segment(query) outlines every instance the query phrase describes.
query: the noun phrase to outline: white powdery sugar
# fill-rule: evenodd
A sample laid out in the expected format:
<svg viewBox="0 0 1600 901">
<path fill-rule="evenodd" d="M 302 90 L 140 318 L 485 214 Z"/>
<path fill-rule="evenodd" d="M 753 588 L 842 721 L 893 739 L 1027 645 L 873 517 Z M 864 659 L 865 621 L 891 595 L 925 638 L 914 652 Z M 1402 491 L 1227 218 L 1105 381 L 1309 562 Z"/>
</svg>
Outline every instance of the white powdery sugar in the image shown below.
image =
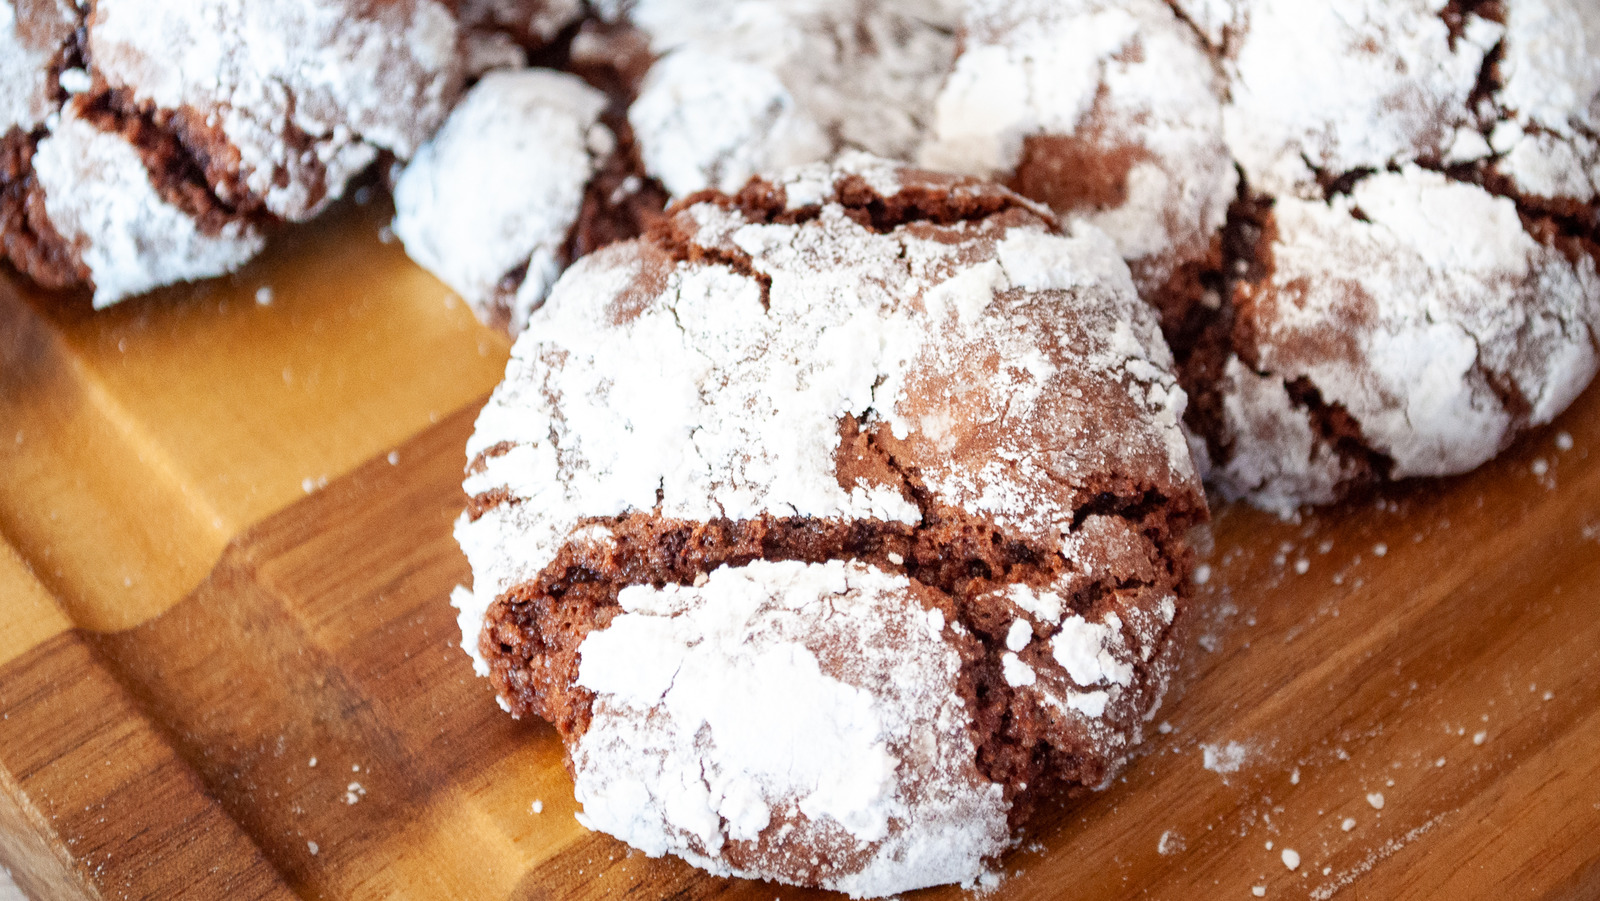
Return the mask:
<svg viewBox="0 0 1600 901">
<path fill-rule="evenodd" d="M 1042 135 L 1073 139 L 1086 152 L 1131 159 L 1122 202 L 1101 209 L 1084 202 L 1064 212 L 1083 217 L 1109 234 L 1132 265 L 1142 290 L 1159 288 L 1180 263 L 1205 257 L 1235 195 L 1237 174 L 1223 142 L 1220 77 L 1194 35 L 1161 0 L 1002 3 L 984 0 L 967 5 L 963 51 L 936 101 L 935 126 L 919 157 L 924 165 L 990 177 L 1007 175 L 1017 166 L 1026 137 Z"/>
<path fill-rule="evenodd" d="M 159 197 L 136 150 L 119 135 L 102 132 L 67 109 L 51 134 L 41 141 L 33 158 L 34 173 L 45 196 L 45 208 L 55 229 L 72 246 L 90 273 L 94 288 L 93 302 L 96 309 L 165 284 L 214 276 L 236 269 L 261 250 L 264 238 L 247 227 L 231 222 L 218 235 L 203 234 L 192 217 Z"/>
<path fill-rule="evenodd" d="M 1469 470 L 1496 455 L 1519 426 L 1542 424 L 1566 407 L 1593 375 L 1597 364 L 1592 334 L 1600 322 L 1600 282 L 1591 259 L 1575 264 L 1525 234 L 1513 202 L 1416 167 L 1372 175 L 1329 203 L 1281 197 L 1274 209 L 1277 233 L 1273 246 L 1272 300 L 1255 320 L 1260 368 L 1286 382 L 1307 377 L 1327 403 L 1337 403 L 1360 424 L 1365 442 L 1394 460 L 1393 477 L 1445 475 Z M 1513 388 L 1526 403 L 1526 417 L 1502 403 L 1496 386 Z M 1279 436 L 1261 435 L 1268 448 Z"/>
<path fill-rule="evenodd" d="M 1235 773 L 1246 763 L 1252 751 L 1250 747 L 1235 741 L 1230 741 L 1223 745 L 1201 744 L 1203 765 L 1204 769 L 1224 775 Z"/>
<path fill-rule="evenodd" d="M 629 19 L 648 35 L 657 59 L 628 113 L 646 169 L 677 197 L 709 187 L 733 191 L 758 172 L 825 159 L 852 148 L 891 158 L 908 158 L 915 150 L 930 117 L 933 95 L 954 54 L 954 38 L 940 10 L 912 2 L 874 3 L 863 0 L 825 0 L 804 4 L 743 0 L 720 0 L 711 4 L 681 0 L 637 0 L 626 8 Z"/>
<path fill-rule="evenodd" d="M 1223 404 L 1222 436 L 1231 449 L 1225 464 L 1213 467 L 1207 476 L 1227 500 L 1246 498 L 1256 507 L 1288 516 L 1302 504 L 1321 504 L 1335 501 L 1340 485 L 1356 472 L 1313 428 L 1305 409 L 1295 404 L 1280 377 L 1256 373 L 1235 356 L 1230 356 L 1218 385 Z"/>
<path fill-rule="evenodd" d="M 1008 834 L 1002 788 L 978 774 L 968 712 L 955 689 L 961 659 L 953 647 L 924 627 L 926 618 L 907 577 L 840 560 L 821 564 L 757 561 L 743 567 L 717 569 L 702 586 L 629 587 L 618 596 L 623 612 L 580 644 L 579 684 L 595 692 L 592 722 L 571 753 L 583 824 L 612 834 L 655 857 L 669 851 L 718 874 L 785 879 L 784 859 L 816 860 L 817 849 L 843 840 L 863 850 L 865 857 L 805 878 L 858 897 L 887 895 L 977 877 L 984 859 L 1003 850 Z M 739 870 L 726 861 L 742 849 L 761 869 Z"/>
<path fill-rule="evenodd" d="M 189 112 L 220 132 L 239 153 L 238 174 L 248 192 L 262 199 L 270 212 L 293 221 L 308 219 L 341 195 L 348 180 L 371 164 L 381 149 L 407 160 L 444 118 L 459 88 L 456 21 L 448 9 L 433 0 L 361 5 L 341 0 L 285 0 L 266 4 L 240 0 L 100 0 L 88 31 L 87 53 L 112 88 L 128 89 L 135 101 L 166 110 Z M 224 203 L 242 201 L 227 184 L 218 187 Z"/>
<path fill-rule="evenodd" d="M 554 39 L 564 27 L 580 18 L 584 12 L 582 0 L 457 0 L 455 7 L 458 19 L 465 27 L 507 30 L 545 42 Z"/>
<path fill-rule="evenodd" d="M 587 182 L 614 141 L 599 119 L 607 98 L 574 76 L 545 69 L 489 72 L 462 100 L 435 137 L 421 148 L 396 182 L 394 231 L 410 256 L 461 295 L 484 322 L 508 317 L 511 334 L 518 335 L 561 271 L 563 244 L 579 212 Z M 527 272 L 520 284 L 509 291 L 502 283 L 519 266 Z"/>
<path fill-rule="evenodd" d="M 1380 169 L 1429 157 L 1442 157 L 1453 139 L 1456 125 L 1469 119 L 1466 105 L 1486 56 L 1502 34 L 1499 26 L 1470 14 L 1460 39 L 1453 41 L 1434 0 L 1354 0 L 1336 3 L 1307 3 L 1302 0 L 1248 0 L 1239 4 L 1244 24 L 1230 50 L 1231 101 L 1223 113 L 1227 140 L 1252 189 L 1282 196 L 1321 197 L 1314 168 L 1336 176 L 1361 168 Z"/>
<path fill-rule="evenodd" d="M 50 0 L 29 3 L 26 13 L 31 17 L 25 28 L 19 23 L 15 0 L 0 0 L 0 137 L 13 128 L 25 133 L 38 129 L 57 108 L 50 73 L 51 67 L 61 49 L 70 41 L 77 22 L 77 13 L 67 0 Z"/>
<path fill-rule="evenodd" d="M 1568 199 L 1590 203 L 1600 192 L 1600 6 L 1588 0 L 1520 0 L 1507 5 L 1504 56 L 1499 65 L 1501 86 L 1494 99 L 1510 119 L 1496 125 L 1491 142 L 1501 157 L 1494 162 L 1495 169 L 1510 179 L 1520 193 L 1548 199 Z"/>
<path fill-rule="evenodd" d="M 970 262 L 971 246 L 862 228 L 833 203 L 803 225 L 751 225 L 738 212 L 703 203 L 683 213 L 701 222 L 701 245 L 749 255 L 752 267 L 771 279 L 765 309 L 759 282 L 724 265 L 674 262 L 629 243 L 594 253 L 568 269 L 514 347 L 505 380 L 482 412 L 467 450 L 469 459 L 494 448 L 463 486 L 471 496 L 502 489 L 510 500 L 458 524 L 457 536 L 474 568 L 476 594 L 491 598 L 541 572 L 584 519 L 657 509 L 663 518 L 692 521 L 772 515 L 917 523 L 919 510 L 891 486 L 838 483 L 835 458 L 841 416 L 880 422 L 924 457 L 923 482 L 938 500 L 1052 543 L 1071 528 L 1074 512 L 1058 486 L 1110 467 L 1188 481 L 1195 477 L 1177 422 L 1182 402 L 1158 328 L 1105 238 L 1089 229 L 1065 238 L 1036 225 L 1008 229 L 993 260 Z M 1029 247 L 1033 262 L 1008 275 L 1012 240 Z M 950 461 L 951 441 L 968 457 L 991 461 L 977 468 Z M 965 422 L 1012 423 L 1009 428 L 960 429 L 952 410 Z M 1104 414 L 1129 422 L 1119 431 L 1098 426 Z M 797 183 L 818 175 L 800 169 Z"/>
<path fill-rule="evenodd" d="M 1019 655 L 1031 642 L 1034 631 L 1028 620 L 1018 617 L 1007 631 L 1006 652 L 1001 655 L 1002 675 L 1011 687 L 1028 689 L 1031 696 L 1065 716 L 1078 720 L 1100 746 L 1113 753 L 1138 741 L 1116 733 L 1106 725 L 1132 712 L 1133 699 L 1127 692 L 1134 685 L 1135 661 L 1151 662 L 1162 632 L 1175 618 L 1176 606 L 1172 597 L 1150 598 L 1151 610 L 1134 600 L 1124 612 L 1135 621 L 1127 624 L 1117 613 L 1106 613 L 1096 622 L 1075 613 L 1066 614 L 1062 594 L 1015 583 L 995 593 L 1055 632 L 1045 643 L 1049 653 L 1024 661 Z M 1158 676 L 1151 683 L 1159 685 L 1163 678 Z"/>
<path fill-rule="evenodd" d="M 1125 686 L 1131 684 L 1133 669 L 1131 664 L 1118 658 L 1116 651 L 1122 650 L 1122 623 L 1115 613 L 1107 614 L 1103 622 L 1089 622 L 1081 616 L 1073 615 L 1063 620 L 1057 633 L 1050 641 L 1052 657 L 1063 667 L 1075 683 L 1086 687 L 1107 684 Z"/>
</svg>

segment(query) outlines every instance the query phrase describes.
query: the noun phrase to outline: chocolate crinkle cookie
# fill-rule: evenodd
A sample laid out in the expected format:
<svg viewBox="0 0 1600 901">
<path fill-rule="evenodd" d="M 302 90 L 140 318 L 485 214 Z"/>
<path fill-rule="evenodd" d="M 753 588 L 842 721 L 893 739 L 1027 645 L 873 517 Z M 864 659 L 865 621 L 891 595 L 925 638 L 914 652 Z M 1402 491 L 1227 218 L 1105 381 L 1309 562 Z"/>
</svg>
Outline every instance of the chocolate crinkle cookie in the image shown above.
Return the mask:
<svg viewBox="0 0 1600 901">
<path fill-rule="evenodd" d="M 806 3 L 736 0 L 623 0 L 605 5 L 646 35 L 655 58 L 628 113 L 647 172 L 678 198 L 705 188 L 735 191 L 756 172 L 829 159 L 844 151 L 859 150 L 898 159 L 912 156 L 926 129 L 935 92 L 955 53 L 954 16 L 949 4 L 910 0 L 822 0 Z"/>
<path fill-rule="evenodd" d="M 975 0 L 965 13 L 964 49 L 937 103 L 937 127 L 923 151 L 924 162 L 999 175 L 1024 193 L 1106 228 L 1130 263 L 1143 296 L 1158 308 L 1191 397 L 1188 424 L 1203 441 L 1202 465 L 1223 496 L 1282 511 L 1335 500 L 1380 479 L 1464 473 L 1497 454 L 1522 430 L 1551 421 L 1593 378 L 1600 316 L 1600 196 L 1600 7 L 1587 0 L 1364 0 L 1348 3 L 1272 0 L 1083 0 L 1054 4 L 998 4 Z"/>
<path fill-rule="evenodd" d="M 465 648 L 511 713 L 551 720 L 564 739 L 584 822 L 654 855 L 671 852 L 705 869 L 874 896 L 978 877 L 1042 793 L 1107 783 L 1137 742 L 1167 683 L 1190 558 L 1183 536 L 1206 510 L 1180 421 L 1186 404 L 1158 325 L 1108 238 L 1088 225 L 1060 232 L 1047 210 L 989 183 L 902 168 L 862 154 L 802 168 L 729 194 L 688 197 L 643 238 L 614 244 L 573 264 L 531 320 L 467 447 L 469 507 L 456 526 L 475 584 L 456 593 Z"/>
<path fill-rule="evenodd" d="M 394 230 L 413 260 L 433 272 L 464 298 L 485 323 L 519 334 L 567 262 L 565 245 L 582 208 L 586 187 L 617 142 L 599 118 L 608 98 L 573 75 L 542 69 L 492 71 L 470 90 L 435 137 L 421 149 L 396 180 Z"/>
<path fill-rule="evenodd" d="M 98 0 L 83 11 L 62 3 L 0 1 L 0 94 L 5 94 L 6 129 L 0 156 L 0 219 L 8 256 L 19 268 L 46 286 L 92 285 L 96 307 L 172 282 L 214 275 L 236 268 L 261 249 L 264 231 L 278 223 L 308 220 L 342 194 L 350 181 L 384 155 L 407 159 L 442 121 L 460 89 L 463 75 L 457 22 L 448 8 L 431 0 L 373 4 L 336 0 L 298 0 L 282 3 L 253 0 Z"/>
</svg>

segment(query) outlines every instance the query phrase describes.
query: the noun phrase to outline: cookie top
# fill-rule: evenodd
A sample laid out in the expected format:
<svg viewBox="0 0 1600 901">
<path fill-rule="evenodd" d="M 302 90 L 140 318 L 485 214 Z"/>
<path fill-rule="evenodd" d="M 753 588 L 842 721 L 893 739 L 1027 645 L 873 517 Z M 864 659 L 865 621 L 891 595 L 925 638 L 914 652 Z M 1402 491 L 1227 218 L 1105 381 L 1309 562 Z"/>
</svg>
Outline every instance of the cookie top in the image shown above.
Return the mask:
<svg viewBox="0 0 1600 901">
<path fill-rule="evenodd" d="M 1252 337 L 1236 349 L 1255 368 L 1290 384 L 1303 380 L 1317 390 L 1320 404 L 1336 405 L 1359 426 L 1360 443 L 1384 457 L 1390 477 L 1441 475 L 1469 470 L 1499 453 L 1521 427 L 1547 422 L 1570 403 L 1594 375 L 1597 361 L 1593 335 L 1600 331 L 1600 283 L 1592 258 L 1573 259 L 1529 236 L 1512 201 L 1414 166 L 1372 175 L 1327 202 L 1280 198 L 1275 206 L 1269 278 L 1241 283 L 1235 302 L 1243 333 Z M 1236 494 L 1254 487 L 1231 466 L 1218 473 L 1224 489 Z M 1335 472 L 1324 471 L 1316 480 L 1336 484 Z M 1236 447 L 1235 456 L 1255 456 L 1256 450 Z M 1341 466 L 1325 453 L 1321 467 Z M 1261 434 L 1236 426 L 1237 435 Z"/>
<path fill-rule="evenodd" d="M 1064 214 L 1084 218 L 1109 233 L 1130 265 L 1142 294 L 1154 300 L 1184 264 L 1215 267 L 1217 238 L 1236 190 L 1236 172 L 1222 137 L 1222 87 L 1220 71 L 1190 29 L 1160 0 L 1001 3 L 982 0 L 968 4 L 962 21 L 963 49 L 939 96 L 932 136 L 919 155 L 924 165 L 1007 179 L 1010 186 Z"/>
<path fill-rule="evenodd" d="M 740 2 L 699 3 L 682 0 L 636 0 L 623 6 L 628 19 L 649 36 L 652 51 L 658 56 L 628 114 L 647 171 L 677 197 L 708 188 L 735 191 L 754 173 L 830 158 L 845 149 L 860 149 L 891 158 L 910 158 L 929 119 L 933 94 L 955 51 L 948 22 L 929 21 L 947 11 L 917 3 L 824 0 L 816 3 Z"/>
<path fill-rule="evenodd" d="M 57 67 L 64 62 L 64 52 L 70 43 L 77 24 L 77 12 L 66 0 L 0 0 L 0 87 L 0 138 L 13 129 L 27 133 L 39 128 L 60 105 Z"/>
<path fill-rule="evenodd" d="M 1232 5 L 1238 26 L 1227 51 L 1231 98 L 1224 115 L 1227 142 L 1253 191 L 1281 196 L 1322 197 L 1320 179 L 1336 179 L 1354 171 L 1443 158 L 1468 112 L 1468 104 L 1488 55 L 1505 31 L 1500 25 L 1472 12 L 1462 16 L 1454 32 L 1432 0 L 1357 0 L 1353 2 L 1306 3 L 1295 0 L 1238 0 Z"/>
<path fill-rule="evenodd" d="M 505 381 L 482 413 L 467 453 L 482 465 L 466 486 L 472 495 L 502 486 L 518 500 L 463 526 L 459 537 L 489 598 L 537 574 L 586 520 L 652 508 L 674 519 L 749 518 L 765 514 L 908 522 L 920 515 L 897 480 L 842 482 L 838 472 L 840 418 L 871 422 L 901 458 L 917 467 L 934 498 L 1054 547 L 1081 507 L 1104 492 L 1196 497 L 1193 468 L 1179 423 L 1185 399 L 1170 375 L 1170 354 L 1103 235 L 1091 229 L 1058 237 L 1036 209 L 998 187 L 904 170 L 866 156 L 850 156 L 835 168 L 802 166 L 773 186 L 770 208 L 742 208 L 727 202 L 695 202 L 676 213 L 668 240 L 609 248 L 576 262 L 514 350 Z M 893 220 L 934 196 L 951 224 Z M 626 338 L 632 351 L 619 357 L 612 348 Z"/>
<path fill-rule="evenodd" d="M 580 209 L 587 183 L 616 142 L 599 119 L 608 99 L 575 76 L 542 69 L 490 72 L 467 94 L 435 137 L 421 148 L 396 181 L 394 230 L 411 257 L 461 294 L 484 322 L 519 334 L 566 262 L 564 246 Z"/>
<path fill-rule="evenodd" d="M 584 13 L 583 0 L 450 0 L 449 4 L 463 29 L 506 34 L 525 47 L 536 48 L 549 43 L 567 26 L 579 19 Z"/>
<path fill-rule="evenodd" d="M 475 584 L 455 594 L 466 648 L 510 712 L 549 718 L 564 738 L 587 822 L 654 854 L 670 851 L 709 869 L 875 895 L 975 877 L 1040 791 L 1103 783 L 1118 769 L 1166 685 L 1188 556 L 1181 536 L 1205 509 L 1180 422 L 1185 402 L 1156 322 L 1107 237 L 1085 224 L 1061 235 L 1048 211 L 990 183 L 908 169 L 863 154 L 751 182 L 736 196 L 708 192 L 685 200 L 643 238 L 610 246 L 573 264 L 529 322 L 468 446 L 468 509 L 456 526 Z"/>
<path fill-rule="evenodd" d="M 460 88 L 456 22 L 447 8 L 433 0 L 408 0 L 379 4 L 326 0 L 254 3 L 243 0 L 101 0 L 88 18 L 86 52 L 93 72 L 119 110 L 151 116 L 174 131 L 197 160 L 221 203 L 233 209 L 263 208 L 273 216 L 296 221 L 309 218 L 342 193 L 348 180 L 371 164 L 382 150 L 406 160 L 443 120 Z"/>
<path fill-rule="evenodd" d="M 946 624 L 938 606 L 918 604 L 912 580 L 856 562 L 835 560 L 821 563 L 755 561 L 743 567 L 716 569 L 698 585 L 634 586 L 621 590 L 619 616 L 583 641 L 578 683 L 597 694 L 592 723 L 571 754 L 581 823 L 620 837 L 654 857 L 672 850 L 713 873 L 825 886 L 857 896 L 879 896 L 972 878 L 1009 840 L 1006 792 L 979 772 L 960 685 L 962 656 L 946 638 Z"/>
</svg>

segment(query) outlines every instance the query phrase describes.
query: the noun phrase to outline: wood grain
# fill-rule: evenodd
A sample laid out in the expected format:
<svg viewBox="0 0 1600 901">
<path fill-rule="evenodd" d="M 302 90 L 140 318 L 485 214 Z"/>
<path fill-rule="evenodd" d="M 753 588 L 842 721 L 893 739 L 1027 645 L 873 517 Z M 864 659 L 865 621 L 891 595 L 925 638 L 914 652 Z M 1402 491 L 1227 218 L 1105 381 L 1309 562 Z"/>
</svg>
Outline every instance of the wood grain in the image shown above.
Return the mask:
<svg viewBox="0 0 1600 901">
<path fill-rule="evenodd" d="M 228 279 L 171 288 L 94 313 L 85 296 L 45 295 L 0 275 L 0 528 L 79 625 L 98 630 L 127 628 L 171 606 L 203 579 L 228 541 L 245 528 L 488 391 L 502 374 L 509 342 L 479 325 L 456 297 L 376 235 L 388 212 L 378 205 L 344 208 L 309 228 L 283 235 L 266 257 Z M 270 290 L 270 304 L 257 302 L 260 288 Z"/>
<path fill-rule="evenodd" d="M 262 373 L 306 336 L 211 301 L 156 301 L 119 319 L 79 319 L 30 299 L 8 316 L 3 411 L 27 431 L 0 479 L 0 572 L 0 858 L 37 897 L 821 898 L 822 894 L 707 876 L 673 859 L 652 860 L 581 828 L 553 730 L 502 714 L 460 650 L 448 590 L 469 575 L 449 530 L 461 503 L 462 447 L 491 376 L 461 309 L 430 301 L 397 308 L 406 333 L 324 342 L 309 352 L 328 396 L 283 397 Z M 1560 420 L 1468 478 L 1410 485 L 1290 523 L 1237 507 L 1217 512 L 1198 608 L 1185 635 L 1185 675 L 1153 723 L 1144 753 L 1109 790 L 1048 805 L 1001 866 L 1000 898 L 1159 898 L 1342 898 L 1600 898 L 1600 395 L 1592 389 Z M 175 335 L 196 329 L 224 348 L 186 360 L 180 340 L 121 371 L 108 355 L 121 335 Z M 300 267 L 353 253 L 406 272 L 354 213 L 330 245 L 291 259 Z M 363 367 L 429 349 L 444 375 L 412 395 Z M 272 306 L 299 324 L 340 322 L 339 294 L 280 289 Z M 137 576 L 162 586 L 116 611 L 121 568 L 138 564 Z M 298 484 L 308 470 L 331 474 L 327 486 L 306 496 Z M 1234 742 L 1237 769 L 1204 765 Z M 255 289 L 248 277 L 228 289 L 235 302 Z M 253 377 L 227 380 L 229 354 Z M 919 893 L 918 898 L 956 898 L 954 888 Z M 171 390 L 190 411 L 153 396 Z M 335 403 L 360 408 L 341 420 Z"/>
</svg>

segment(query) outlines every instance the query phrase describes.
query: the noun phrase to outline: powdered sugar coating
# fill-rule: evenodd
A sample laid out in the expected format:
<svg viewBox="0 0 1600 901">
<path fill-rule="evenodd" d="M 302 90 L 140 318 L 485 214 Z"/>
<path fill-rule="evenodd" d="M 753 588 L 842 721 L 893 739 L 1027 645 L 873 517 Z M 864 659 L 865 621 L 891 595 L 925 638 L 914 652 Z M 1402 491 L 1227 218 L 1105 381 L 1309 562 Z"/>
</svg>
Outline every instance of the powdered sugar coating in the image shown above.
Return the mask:
<svg viewBox="0 0 1600 901">
<path fill-rule="evenodd" d="M 249 227 L 232 222 L 215 235 L 203 233 L 190 215 L 159 197 L 136 150 L 119 135 L 100 131 L 68 106 L 49 135 L 40 141 L 33 158 L 34 173 L 44 193 L 46 210 L 54 227 L 71 246 L 89 271 L 94 288 L 93 305 L 98 308 L 168 283 L 219 275 L 239 267 L 260 251 L 265 239 Z"/>
<path fill-rule="evenodd" d="M 1237 175 L 1222 139 L 1222 87 L 1218 70 L 1190 31 L 1161 0 L 1143 0 L 1005 3 L 982 0 L 969 3 L 963 20 L 963 51 L 937 99 L 935 125 L 919 156 L 924 165 L 993 177 L 1016 173 L 1027 138 L 1049 137 L 1038 153 L 1059 168 L 1037 186 L 1059 212 L 1082 217 L 1108 233 L 1133 268 L 1141 290 L 1149 295 L 1168 281 L 1177 265 L 1206 258 L 1235 193 Z"/>
<path fill-rule="evenodd" d="M 0 138 L 14 128 L 26 133 L 35 130 L 59 107 L 51 67 L 71 37 L 77 22 L 77 13 L 67 0 L 35 0 L 28 2 L 19 10 L 16 0 L 0 0 Z"/>
<path fill-rule="evenodd" d="M 798 225 L 751 223 L 737 210 L 704 202 L 680 214 L 698 223 L 695 245 L 743 257 L 770 281 L 764 308 L 761 283 L 725 265 L 675 261 L 628 244 L 591 255 L 569 268 L 514 348 L 506 379 L 482 412 L 467 451 L 470 459 L 496 447 L 464 485 L 470 496 L 503 489 L 514 499 L 458 526 L 457 535 L 475 570 L 475 593 L 493 596 L 537 574 L 586 518 L 655 508 L 662 517 L 691 521 L 771 515 L 917 522 L 919 511 L 892 486 L 839 486 L 834 469 L 840 416 L 883 423 L 942 503 L 992 519 L 1005 528 L 1055 544 L 1092 491 L 1083 480 L 1110 468 L 1144 484 L 1193 484 L 1194 472 L 1179 422 L 1187 399 L 1172 377 L 1170 353 L 1107 238 L 1087 226 L 1060 237 L 1033 222 L 1013 228 L 958 223 L 961 241 L 903 226 L 883 235 L 859 225 L 836 203 L 824 203 L 815 218 Z M 883 165 L 857 156 L 838 166 L 793 170 L 778 182 L 801 190 Z M 970 422 L 1007 422 L 1009 428 L 974 428 L 951 419 L 953 409 Z M 1125 429 L 1104 429 L 1107 418 L 1128 422 Z"/>
<path fill-rule="evenodd" d="M 900 168 L 868 155 L 848 155 L 677 209 L 647 239 L 613 245 L 574 263 L 530 322 L 468 445 L 470 507 L 456 525 L 475 583 L 454 596 L 466 648 L 512 710 L 550 717 L 565 737 L 588 822 L 655 854 L 670 851 L 707 868 L 875 895 L 970 877 L 1003 844 L 1009 798 L 1044 778 L 1098 784 L 1115 772 L 1164 686 L 1181 564 L 1169 543 L 1203 503 L 1180 423 L 1185 401 L 1157 326 L 1107 237 L 1085 224 L 1060 235 L 1045 211 L 993 185 Z M 1024 726 L 1002 737 L 996 709 L 965 710 L 992 663 L 1029 686 L 995 696 Z M 1000 563 L 993 582 L 949 582 L 974 536 L 1032 563 Z M 558 597 L 547 588 L 577 572 L 599 573 L 594 591 Z M 981 617 L 994 614 L 1013 634 L 996 638 Z M 1060 758 L 1048 777 L 1036 772 L 1043 754 Z M 736 533 L 766 536 L 735 550 Z M 872 552 L 873 534 L 900 545 Z M 1155 505 L 1150 522 L 1127 506 Z M 978 744 L 995 753 L 974 764 Z"/>
<path fill-rule="evenodd" d="M 1519 193 L 1547 200 L 1562 199 L 1591 204 L 1600 192 L 1600 6 L 1585 0 L 1518 0 L 1507 7 L 1504 58 L 1500 63 L 1501 85 L 1494 98 L 1506 119 L 1496 124 L 1489 138 L 1490 150 L 1498 156 L 1493 168 L 1509 179 Z"/>
<path fill-rule="evenodd" d="M 726 0 L 711 4 L 681 0 L 637 0 L 625 6 L 627 17 L 649 36 L 652 51 L 659 55 L 628 114 L 647 170 L 677 197 L 707 188 L 735 191 L 754 173 L 830 158 L 845 149 L 860 149 L 893 159 L 912 155 L 930 114 L 933 94 L 954 53 L 954 40 L 938 8 L 907 2 L 874 3 L 867 0 L 818 0 L 808 3 Z"/>
<path fill-rule="evenodd" d="M 585 806 L 580 820 L 655 856 L 669 851 L 715 873 L 820 885 L 857 896 L 882 896 L 936 884 L 970 880 L 980 873 L 983 859 L 1003 851 L 1008 835 L 1004 791 L 977 773 L 970 717 L 956 689 L 961 657 L 943 636 L 948 627 L 932 627 L 907 578 L 843 560 L 817 564 L 756 561 L 742 568 L 715 570 L 701 586 L 630 587 L 618 597 L 624 611 L 607 627 L 590 633 L 581 647 L 580 684 L 596 693 L 592 723 L 572 753 L 576 798 Z"/>
<path fill-rule="evenodd" d="M 493 32 L 505 31 L 522 41 L 534 44 L 542 44 L 553 40 L 563 28 L 575 21 L 584 13 L 582 0 L 453 0 L 452 6 L 461 25 L 468 29 L 480 29 Z"/>
<path fill-rule="evenodd" d="M 291 220 L 305 220 L 341 195 L 348 180 L 371 164 L 381 149 L 406 160 L 444 118 L 459 89 L 456 22 L 448 9 L 433 0 L 363 5 L 339 0 L 292 0 L 258 4 L 247 0 L 100 0 L 89 20 L 87 51 L 96 73 L 114 89 L 128 91 L 135 102 L 182 116 L 192 129 L 214 133 L 238 154 L 214 153 L 205 172 L 224 204 L 244 205 L 253 197 L 275 215 Z"/>
<path fill-rule="evenodd" d="M 1306 409 L 1291 398 L 1282 377 L 1257 373 L 1235 356 L 1230 356 L 1217 386 L 1223 404 L 1222 439 L 1232 451 L 1224 462 L 1211 468 L 1206 477 L 1229 499 L 1247 498 L 1254 506 L 1287 515 L 1303 504 L 1325 504 L 1336 500 L 1343 486 L 1357 475 L 1355 468 L 1331 447 L 1313 427 Z"/>
<path fill-rule="evenodd" d="M 1393 477 L 1452 474 L 1469 470 L 1500 452 L 1518 428 L 1546 423 L 1569 403 L 1596 372 L 1596 331 L 1600 326 L 1600 283 L 1592 258 L 1575 262 L 1528 236 L 1511 201 L 1413 166 L 1395 173 L 1377 173 L 1326 203 L 1281 197 L 1273 211 L 1277 225 L 1270 286 L 1250 286 L 1242 311 L 1257 341 L 1250 349 L 1258 370 L 1286 382 L 1307 378 L 1326 402 L 1338 404 L 1358 422 L 1364 442 L 1393 461 Z M 1262 489 L 1232 476 L 1271 468 L 1271 464 L 1239 459 L 1280 453 L 1277 435 L 1241 431 L 1231 436 L 1236 463 L 1219 475 L 1224 490 L 1236 494 Z"/>
<path fill-rule="evenodd" d="M 394 230 L 411 257 L 461 294 L 483 322 L 505 326 L 518 335 L 561 271 L 564 242 L 579 212 L 587 182 L 615 141 L 599 120 L 607 97 L 570 74 L 531 69 L 488 73 L 462 100 L 436 136 L 422 148 L 396 181 Z M 509 277 L 520 268 L 525 273 L 519 281 Z"/>
<path fill-rule="evenodd" d="M 1487 54 L 1503 34 L 1500 25 L 1470 14 L 1459 38 L 1453 40 L 1440 12 L 1442 0 L 1357 0 L 1335 3 L 1307 3 L 1302 0 L 1249 0 L 1240 4 L 1244 25 L 1230 49 L 1231 100 L 1223 115 L 1228 144 L 1253 190 L 1281 196 L 1322 197 L 1317 172 L 1339 176 L 1356 169 L 1374 169 L 1445 156 L 1458 124 L 1467 119 L 1467 103 Z"/>
</svg>

